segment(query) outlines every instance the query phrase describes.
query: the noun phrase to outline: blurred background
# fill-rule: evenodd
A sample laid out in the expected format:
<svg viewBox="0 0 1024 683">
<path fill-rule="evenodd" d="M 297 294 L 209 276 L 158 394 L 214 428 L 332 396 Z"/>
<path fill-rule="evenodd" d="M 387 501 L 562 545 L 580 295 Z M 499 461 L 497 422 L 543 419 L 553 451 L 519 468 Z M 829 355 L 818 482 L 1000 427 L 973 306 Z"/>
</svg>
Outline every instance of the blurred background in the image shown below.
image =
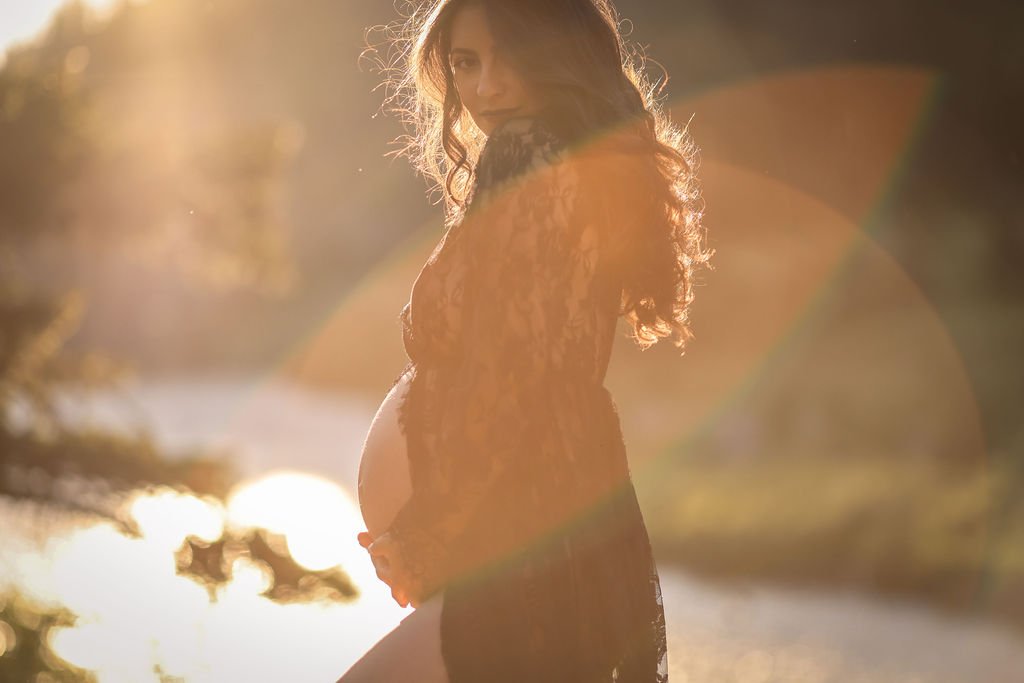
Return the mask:
<svg viewBox="0 0 1024 683">
<path fill-rule="evenodd" d="M 398 318 L 416 274 L 442 231 L 441 212 L 404 160 L 386 156 L 403 129 L 382 111 L 381 77 L 364 51 L 399 14 L 393 3 L 323 0 L 2 0 L 0 10 L 0 348 L 0 681 L 332 681 L 403 617 L 354 539 L 362 524 L 354 494 L 359 452 L 377 406 L 405 361 Z M 790 0 L 618 0 L 628 38 L 647 51 L 653 77 L 665 81 L 665 105 L 699 144 L 709 244 L 716 249 L 715 270 L 701 274 L 692 319 L 696 336 L 681 359 L 670 347 L 638 352 L 622 325 L 607 383 L 615 398 L 665 589 L 672 679 L 679 682 L 1024 681 L 1024 267 L 1024 152 L 1020 122 L 1024 113 L 1024 4 L 1009 0 L 826 3 Z"/>
</svg>

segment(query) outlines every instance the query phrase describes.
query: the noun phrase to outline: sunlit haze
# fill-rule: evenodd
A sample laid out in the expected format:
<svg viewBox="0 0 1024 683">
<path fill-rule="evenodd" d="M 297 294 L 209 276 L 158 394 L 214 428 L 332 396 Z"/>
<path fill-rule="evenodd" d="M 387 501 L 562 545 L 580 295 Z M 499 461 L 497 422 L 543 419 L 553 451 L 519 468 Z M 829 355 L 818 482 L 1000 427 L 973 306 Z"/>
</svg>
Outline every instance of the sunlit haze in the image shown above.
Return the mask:
<svg viewBox="0 0 1024 683">
<path fill-rule="evenodd" d="M 421 285 L 437 253 L 477 266 L 493 214 L 476 212 L 482 240 L 448 252 L 440 188 L 428 189 L 400 110 L 416 100 L 400 85 L 410 44 L 391 44 L 406 3 L 289 0 L 0 0 L 0 682 L 80 680 L 99 683 L 334 681 L 409 615 L 374 569 L 363 530 L 378 540 L 412 493 L 411 474 L 438 464 L 412 448 L 392 398 L 430 312 L 443 308 L 439 288 Z M 516 537 L 521 552 L 479 570 L 520 578 L 536 567 L 549 600 L 518 593 L 518 583 L 498 582 L 482 623 L 502 623 L 507 583 L 525 615 L 537 605 L 611 624 L 631 578 L 599 591 L 577 578 L 609 578 L 615 552 L 657 555 L 658 582 L 637 575 L 641 591 L 661 586 L 669 676 L 675 683 L 957 683 L 1018 681 L 1024 668 L 1024 430 L 1013 406 L 1024 404 L 1024 280 L 1015 251 L 1023 222 L 1021 130 L 1010 111 L 1024 107 L 1017 77 L 1021 1 L 958 7 L 926 0 L 888 3 L 612 2 L 667 120 L 692 133 L 696 181 L 689 188 L 715 267 L 691 273 L 693 335 L 681 357 L 667 340 L 642 354 L 627 319 L 617 326 L 606 374 L 599 378 L 615 408 L 602 425 L 552 401 L 551 435 L 564 427 L 596 429 L 592 444 L 615 442 L 614 457 L 548 451 L 500 483 L 523 487 L 556 471 L 565 501 L 581 500 L 613 475 L 643 510 L 627 537 L 612 505 L 582 509 L 563 545 L 514 532 L 537 520 L 532 491 L 505 488 L 474 513 L 470 531 L 501 518 L 495 549 Z M 578 216 L 595 216 L 603 282 L 652 273 L 647 250 L 670 226 L 644 219 L 654 169 L 618 147 L 629 131 L 613 126 L 567 131 L 566 166 L 587 172 Z M 419 476 L 416 487 L 433 487 L 430 511 L 458 501 L 454 487 L 474 485 L 489 449 L 440 449 L 453 477 Z M 420 444 L 436 443 L 459 405 L 434 395 L 419 405 Z M 496 352 L 498 327 L 464 326 L 458 346 L 474 354 Z M 523 36 L 521 51 L 558 64 L 542 51 L 565 42 Z M 426 326 L 443 356 L 445 315 Z M 524 221 L 542 220 L 545 206 L 526 206 Z M 509 267 L 507 253 L 488 253 L 493 267 Z M 503 184 L 513 194 L 539 177 Z"/>
<path fill-rule="evenodd" d="M 30 40 L 38 35 L 47 25 L 56 9 L 62 5 L 65 0 L 5 0 L 0 6 L 0 61 L 9 46 Z M 101 11 L 108 10 L 116 4 L 116 0 L 86 0 L 86 4 Z"/>
</svg>

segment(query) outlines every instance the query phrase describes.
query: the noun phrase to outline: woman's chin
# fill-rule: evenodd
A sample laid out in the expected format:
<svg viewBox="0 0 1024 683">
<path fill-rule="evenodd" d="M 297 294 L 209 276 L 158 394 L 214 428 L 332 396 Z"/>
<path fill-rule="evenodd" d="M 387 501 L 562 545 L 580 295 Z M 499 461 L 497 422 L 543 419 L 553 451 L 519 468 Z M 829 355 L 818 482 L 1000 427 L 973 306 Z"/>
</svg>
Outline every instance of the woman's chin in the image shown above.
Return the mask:
<svg viewBox="0 0 1024 683">
<path fill-rule="evenodd" d="M 474 123 L 484 136 L 489 137 L 493 131 L 496 126 L 492 123 L 488 121 L 478 119 L 474 119 Z"/>
</svg>

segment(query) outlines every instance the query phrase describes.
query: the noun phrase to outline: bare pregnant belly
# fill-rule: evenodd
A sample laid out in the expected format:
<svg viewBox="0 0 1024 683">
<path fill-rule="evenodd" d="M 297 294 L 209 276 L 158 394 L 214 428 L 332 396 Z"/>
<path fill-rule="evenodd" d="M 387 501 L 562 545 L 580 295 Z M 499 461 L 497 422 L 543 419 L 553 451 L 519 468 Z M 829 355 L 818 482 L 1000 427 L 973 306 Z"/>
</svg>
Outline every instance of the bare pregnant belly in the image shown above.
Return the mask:
<svg viewBox="0 0 1024 683">
<path fill-rule="evenodd" d="M 389 392 L 376 413 L 364 442 L 358 473 L 358 501 L 367 531 L 375 538 L 384 533 L 390 525 L 398 511 L 411 495 L 411 489 L 406 451 L 406 440 L 398 422 L 399 408 L 402 398 L 408 389 L 410 374 L 407 373 Z"/>
</svg>

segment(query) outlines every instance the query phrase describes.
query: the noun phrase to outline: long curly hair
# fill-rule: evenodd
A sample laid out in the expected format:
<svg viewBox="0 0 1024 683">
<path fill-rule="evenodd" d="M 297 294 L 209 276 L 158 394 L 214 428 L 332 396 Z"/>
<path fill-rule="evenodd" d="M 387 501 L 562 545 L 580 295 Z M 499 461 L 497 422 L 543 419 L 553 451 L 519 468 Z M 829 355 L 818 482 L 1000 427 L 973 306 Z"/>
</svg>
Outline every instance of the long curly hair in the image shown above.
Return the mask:
<svg viewBox="0 0 1024 683">
<path fill-rule="evenodd" d="M 619 261 L 623 284 L 620 313 L 630 323 L 632 339 L 644 350 L 669 336 L 682 353 L 692 335 L 688 319 L 695 275 L 702 266 L 711 266 L 702 223 L 703 206 L 696 177 L 698 151 L 687 130 L 670 121 L 661 104 L 662 85 L 656 89 L 644 71 L 648 60 L 640 50 L 627 45 L 621 33 L 619 15 L 608 0 L 421 0 L 406 2 L 399 21 L 382 27 L 387 50 L 383 56 L 369 40 L 367 52 L 385 76 L 385 109 L 399 116 L 409 133 L 397 138 L 391 155 L 408 157 L 416 170 L 431 182 L 431 192 L 440 191 L 445 203 L 445 221 L 449 226 L 462 218 L 486 136 L 474 125 L 458 94 L 448 58 L 451 22 L 458 9 L 471 4 L 483 7 L 496 42 L 527 83 L 539 92 L 546 116 L 570 147 L 614 139 L 635 155 L 630 163 L 615 165 L 617 186 L 636 188 L 618 218 L 627 237 Z"/>
</svg>

